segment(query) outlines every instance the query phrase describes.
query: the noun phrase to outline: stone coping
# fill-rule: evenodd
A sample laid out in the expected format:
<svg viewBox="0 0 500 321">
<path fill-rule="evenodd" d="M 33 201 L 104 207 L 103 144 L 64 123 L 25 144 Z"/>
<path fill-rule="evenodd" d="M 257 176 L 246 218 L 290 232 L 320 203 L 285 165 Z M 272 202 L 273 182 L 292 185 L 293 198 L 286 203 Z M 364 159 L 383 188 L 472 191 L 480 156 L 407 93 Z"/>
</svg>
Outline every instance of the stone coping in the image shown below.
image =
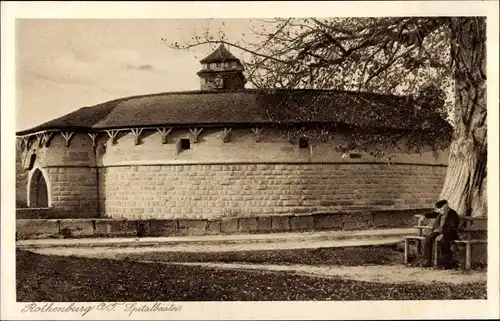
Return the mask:
<svg viewBox="0 0 500 321">
<path fill-rule="evenodd" d="M 279 244 L 280 248 L 300 248 L 317 247 L 322 244 L 330 247 L 343 245 L 347 242 L 358 242 L 364 245 L 370 245 L 374 243 L 401 243 L 403 237 L 416 231 L 412 228 L 391 228 L 389 229 L 379 229 L 344 231 L 291 232 L 258 234 L 213 235 L 193 236 L 147 237 L 140 238 L 124 237 L 104 238 L 100 237 L 88 238 L 60 239 L 33 239 L 19 240 L 15 243 L 17 248 L 24 248 L 79 247 L 93 248 L 97 247 L 128 248 L 148 248 L 153 251 L 160 245 L 163 251 L 178 249 L 186 250 L 186 247 L 198 247 L 199 252 L 215 246 L 217 251 L 222 249 L 217 246 L 225 246 L 230 249 L 236 246 L 243 246 L 253 248 L 265 248 L 266 246 Z"/>
<path fill-rule="evenodd" d="M 331 213 L 326 212 L 294 215 L 234 217 L 214 219 L 115 219 L 108 218 L 58 219 L 16 219 L 16 239 L 22 239 L 111 237 L 152 237 L 185 236 L 219 235 L 228 234 L 263 234 L 267 233 L 345 230 L 362 230 L 388 228 L 407 228 L 415 225 L 414 215 L 427 213 L 431 209 L 414 209 L 410 210 L 375 211 Z"/>
</svg>

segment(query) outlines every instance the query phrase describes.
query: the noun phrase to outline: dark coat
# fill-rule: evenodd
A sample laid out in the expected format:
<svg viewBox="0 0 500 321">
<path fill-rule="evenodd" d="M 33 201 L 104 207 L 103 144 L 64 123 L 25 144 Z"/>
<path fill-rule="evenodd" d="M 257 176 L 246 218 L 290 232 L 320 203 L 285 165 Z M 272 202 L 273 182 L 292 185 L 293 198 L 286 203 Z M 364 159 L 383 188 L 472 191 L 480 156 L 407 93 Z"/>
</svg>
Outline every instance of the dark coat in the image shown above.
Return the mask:
<svg viewBox="0 0 500 321">
<path fill-rule="evenodd" d="M 436 212 L 430 213 L 425 215 L 425 218 L 431 218 L 429 219 L 435 218 L 435 221 L 433 225 L 433 230 L 439 230 L 442 225 L 442 233 L 450 235 L 454 239 L 458 238 L 458 230 L 459 226 L 460 218 L 456 211 L 451 208 L 445 216 L 441 214 Z"/>
</svg>

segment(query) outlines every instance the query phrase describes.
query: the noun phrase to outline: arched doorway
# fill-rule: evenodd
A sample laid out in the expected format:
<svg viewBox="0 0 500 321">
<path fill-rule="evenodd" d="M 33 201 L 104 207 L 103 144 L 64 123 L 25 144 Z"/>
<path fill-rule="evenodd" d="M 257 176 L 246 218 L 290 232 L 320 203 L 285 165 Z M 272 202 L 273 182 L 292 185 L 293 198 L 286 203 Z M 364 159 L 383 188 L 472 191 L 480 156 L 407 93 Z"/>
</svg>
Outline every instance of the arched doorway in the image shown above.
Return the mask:
<svg viewBox="0 0 500 321">
<path fill-rule="evenodd" d="M 30 181 L 29 198 L 29 207 L 36 208 L 44 208 L 48 207 L 48 191 L 47 184 L 43 175 L 41 171 L 37 168 L 34 172 Z"/>
</svg>

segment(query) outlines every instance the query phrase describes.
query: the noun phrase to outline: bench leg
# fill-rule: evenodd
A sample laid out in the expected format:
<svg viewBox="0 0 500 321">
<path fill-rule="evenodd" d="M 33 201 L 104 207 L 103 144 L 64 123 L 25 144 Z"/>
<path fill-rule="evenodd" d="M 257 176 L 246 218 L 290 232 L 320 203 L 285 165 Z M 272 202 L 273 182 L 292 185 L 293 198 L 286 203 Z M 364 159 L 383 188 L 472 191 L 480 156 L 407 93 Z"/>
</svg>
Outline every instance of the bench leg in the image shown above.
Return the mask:
<svg viewBox="0 0 500 321">
<path fill-rule="evenodd" d="M 433 256 L 433 264 L 436 268 L 438 266 L 439 262 L 439 256 L 440 242 L 437 238 L 434 243 Z"/>
<path fill-rule="evenodd" d="M 466 243 L 466 257 L 465 268 L 466 270 L 470 270 L 471 268 L 471 245 L 470 243 Z"/>
<path fill-rule="evenodd" d="M 409 254 L 409 239 L 405 239 L 404 257 L 404 260 L 405 264 L 408 264 Z"/>
</svg>

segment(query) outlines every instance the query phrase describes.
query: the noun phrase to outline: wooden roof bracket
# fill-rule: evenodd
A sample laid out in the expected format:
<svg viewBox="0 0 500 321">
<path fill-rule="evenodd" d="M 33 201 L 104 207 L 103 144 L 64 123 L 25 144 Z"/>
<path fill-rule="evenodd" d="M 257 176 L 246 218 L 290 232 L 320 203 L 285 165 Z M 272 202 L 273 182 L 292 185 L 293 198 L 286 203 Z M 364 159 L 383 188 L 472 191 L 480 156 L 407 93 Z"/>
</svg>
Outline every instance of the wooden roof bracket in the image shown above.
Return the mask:
<svg viewBox="0 0 500 321">
<path fill-rule="evenodd" d="M 161 128 L 156 128 L 159 133 L 160 133 L 162 140 L 162 144 L 167 144 L 168 138 L 168 136 L 172 130 L 172 128 L 169 128 L 167 131 L 167 128 L 163 127 Z"/>
<path fill-rule="evenodd" d="M 143 130 L 142 128 L 136 129 L 133 128 L 129 130 L 131 130 L 131 131 L 134 135 L 135 140 L 134 141 L 135 145 L 139 145 L 140 143 L 140 135 L 142 134 Z"/>
<path fill-rule="evenodd" d="M 199 134 L 202 132 L 203 128 L 195 128 L 193 129 L 189 129 L 189 130 L 191 134 L 191 139 L 192 143 L 197 143 L 198 141 Z"/>
<path fill-rule="evenodd" d="M 32 140 L 32 136 L 30 135 L 28 136 L 23 136 L 23 141 L 25 141 L 25 151 L 27 152 L 31 147 L 35 141 L 36 140 Z"/>
<path fill-rule="evenodd" d="M 261 128 L 252 128 L 252 131 L 255 135 L 256 142 L 260 142 L 261 141 L 263 129 Z"/>
<path fill-rule="evenodd" d="M 38 147 L 42 147 L 43 143 L 43 137 L 42 133 L 36 133 L 36 137 L 38 141 Z"/>
<path fill-rule="evenodd" d="M 65 147 L 69 147 L 70 146 L 70 142 L 73 136 L 74 136 L 74 132 L 61 132 L 61 134 L 65 140 Z"/>
<path fill-rule="evenodd" d="M 21 136 L 23 137 L 16 137 L 16 140 L 18 144 L 18 147 L 22 150 L 26 150 L 28 149 L 29 137 L 25 136 Z"/>
<path fill-rule="evenodd" d="M 92 141 L 92 147 L 96 148 L 94 147 L 96 147 L 96 142 L 97 144 L 96 140 L 99 133 L 88 133 L 88 134 Z"/>
<path fill-rule="evenodd" d="M 228 143 L 230 138 L 230 134 L 232 130 L 232 128 L 224 128 L 223 132 L 221 137 L 223 142 L 226 143 Z"/>
<path fill-rule="evenodd" d="M 106 130 L 106 132 L 111 139 L 112 144 L 115 145 L 116 143 L 116 139 L 118 134 L 120 130 Z"/>
<path fill-rule="evenodd" d="M 46 132 L 43 134 L 44 138 L 44 145 L 45 147 L 49 147 L 52 140 L 56 133 L 52 132 Z"/>
<path fill-rule="evenodd" d="M 43 147 L 48 147 L 50 144 L 51 139 L 54 137 L 54 133 L 52 132 L 40 132 L 42 133 L 37 133 L 36 136 L 38 140 L 39 144 L 39 147 L 45 146 Z"/>
</svg>

